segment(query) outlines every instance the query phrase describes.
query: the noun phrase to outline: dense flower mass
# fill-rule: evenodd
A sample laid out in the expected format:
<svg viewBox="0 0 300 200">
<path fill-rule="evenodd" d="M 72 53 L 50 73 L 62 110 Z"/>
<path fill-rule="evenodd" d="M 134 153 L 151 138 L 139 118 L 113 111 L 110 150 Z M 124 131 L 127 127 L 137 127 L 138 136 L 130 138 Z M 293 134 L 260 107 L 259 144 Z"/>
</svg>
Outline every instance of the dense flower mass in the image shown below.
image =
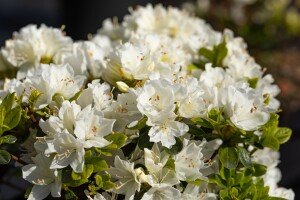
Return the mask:
<svg viewBox="0 0 300 200">
<path fill-rule="evenodd" d="M 39 27 L 32 25 L 23 28 L 11 38 L 1 50 L 2 63 L 0 67 L 4 75 L 9 74 L 3 81 L 0 110 L 3 115 L 0 119 L 0 136 L 14 138 L 13 132 L 22 132 L 19 140 L 28 137 L 24 142 L 23 165 L 23 178 L 34 185 L 27 198 L 32 200 L 43 199 L 50 194 L 54 197 L 63 197 L 67 199 L 129 199 L 155 200 L 162 199 L 264 199 L 270 196 L 294 199 L 293 191 L 278 186 L 280 173 L 277 167 L 279 146 L 288 140 L 291 134 L 290 129 L 278 127 L 278 117 L 279 103 L 276 99 L 279 89 L 273 82 L 271 75 L 266 74 L 248 53 L 245 42 L 240 38 L 235 38 L 230 30 L 226 30 L 222 33 L 216 31 L 203 21 L 175 8 L 148 5 L 131 11 L 121 24 L 107 20 L 90 41 L 73 42 L 62 30 L 45 26 Z"/>
</svg>

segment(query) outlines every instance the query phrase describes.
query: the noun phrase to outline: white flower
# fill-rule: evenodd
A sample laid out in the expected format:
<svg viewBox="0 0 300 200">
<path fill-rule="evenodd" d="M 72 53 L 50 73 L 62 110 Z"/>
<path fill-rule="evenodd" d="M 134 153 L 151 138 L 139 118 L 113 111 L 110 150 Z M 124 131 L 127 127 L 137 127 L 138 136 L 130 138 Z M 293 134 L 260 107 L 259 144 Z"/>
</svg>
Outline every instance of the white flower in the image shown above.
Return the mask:
<svg viewBox="0 0 300 200">
<path fill-rule="evenodd" d="M 84 147 L 87 148 L 96 147 L 101 148 L 110 144 L 110 142 L 103 138 L 107 135 L 111 133 L 112 133 L 112 128 L 115 121 L 115 120 L 111 119 L 107 119 L 103 117 L 103 113 L 94 108 L 92 108 L 90 104 L 90 106 L 88 106 L 79 113 L 76 120 L 74 134 L 78 137 L 76 138 L 80 139 L 84 141 Z"/>
<path fill-rule="evenodd" d="M 77 103 L 83 107 L 84 108 L 89 105 L 91 104 L 95 106 L 98 110 L 103 111 L 109 111 L 112 101 L 112 96 L 111 87 L 106 83 L 100 84 L 100 80 L 93 80 L 92 83 L 88 83 L 88 88 L 84 89 L 77 100 Z"/>
<path fill-rule="evenodd" d="M 188 200 L 186 199 L 193 200 L 216 200 L 218 199 L 216 194 L 207 192 L 203 192 L 204 188 L 206 188 L 206 186 L 206 184 L 204 184 L 205 187 L 200 187 L 197 186 L 192 184 L 188 184 L 185 189 L 181 196 L 180 200 Z"/>
<path fill-rule="evenodd" d="M 274 190 L 269 192 L 270 197 L 271 196 L 283 198 L 289 200 L 294 200 L 295 198 L 295 194 L 293 190 L 292 189 L 288 189 L 280 187 L 278 188 L 277 188 Z"/>
<path fill-rule="evenodd" d="M 125 16 L 123 24 L 126 29 L 137 32 L 139 34 L 145 34 L 149 33 L 156 34 L 165 35 L 183 44 L 185 48 L 190 52 L 195 52 L 202 47 L 213 44 L 218 43 L 221 38 L 221 34 L 212 30 L 210 26 L 206 25 L 204 21 L 190 16 L 186 12 L 182 12 L 175 8 L 170 7 L 167 9 L 160 5 L 154 7 L 149 4 L 145 7 L 141 7 L 132 12 L 131 15 Z"/>
<path fill-rule="evenodd" d="M 59 169 L 64 168 L 70 165 L 74 171 L 79 173 L 82 172 L 84 164 L 84 157 L 85 153 L 84 146 L 84 140 L 82 139 L 77 139 L 71 134 L 66 131 L 68 130 L 64 130 L 63 132 L 55 134 L 53 138 L 53 140 L 47 141 L 48 148 L 45 150 L 45 154 L 48 155 L 52 153 L 56 153 L 51 164 L 50 169 Z"/>
<path fill-rule="evenodd" d="M 50 194 L 50 192 L 53 197 L 60 197 L 61 195 L 61 178 L 57 169 L 50 169 L 51 162 L 51 158 L 45 156 L 39 153 L 36 157 L 32 158 L 34 164 L 30 164 L 23 167 L 22 168 L 23 178 L 28 181 L 34 185 L 30 194 L 28 198 L 30 200 L 40 200 L 45 198 Z"/>
<path fill-rule="evenodd" d="M 72 42 L 71 38 L 64 36 L 64 33 L 59 29 L 49 27 L 42 25 L 38 28 L 34 25 L 28 25 L 20 30 L 20 32 L 14 32 L 13 39 L 6 41 L 6 46 L 2 50 L 5 59 L 12 65 L 22 69 L 18 73 L 18 78 L 24 78 L 28 69 L 33 67 L 34 68 L 38 67 L 40 63 L 52 63 L 59 59 L 60 53 L 63 49 L 71 48 Z"/>
<path fill-rule="evenodd" d="M 154 173 L 160 171 L 166 164 L 169 158 L 169 155 L 164 152 L 161 153 L 157 144 L 155 143 L 152 148 L 152 150 L 150 150 L 146 148 L 144 150 L 145 161 L 145 165 L 147 169 L 150 173 Z"/>
<path fill-rule="evenodd" d="M 107 58 L 107 62 L 104 70 L 102 76 L 104 80 L 114 85 L 115 85 L 117 81 L 136 79 L 140 80 L 148 78 L 149 71 L 151 67 L 151 62 L 149 49 L 145 46 L 138 45 L 134 45 L 130 43 L 126 43 L 116 47 L 116 49 L 109 54 Z"/>
<path fill-rule="evenodd" d="M 184 135 L 184 134 L 188 132 L 189 128 L 186 124 L 176 121 L 171 120 L 169 121 L 164 122 L 166 123 L 158 124 L 153 124 L 148 134 L 151 142 L 157 142 L 155 143 L 161 142 L 162 145 L 168 148 L 171 148 L 176 142 L 175 137 L 179 137 Z"/>
<path fill-rule="evenodd" d="M 112 119 L 116 119 L 116 121 L 113 128 L 115 132 L 123 132 L 126 126 L 133 122 L 136 122 L 142 118 L 143 116 L 139 111 L 137 107 L 137 100 L 136 102 L 137 96 L 136 91 L 129 89 L 128 93 L 119 94 L 117 98 L 117 101 L 114 101 L 111 106 L 111 111 L 107 112 L 105 112 L 105 117 Z"/>
<path fill-rule="evenodd" d="M 147 182 L 152 187 L 144 194 L 142 199 L 145 200 L 168 199 L 172 199 L 180 197 L 180 191 L 178 190 L 171 186 L 173 186 L 179 183 L 179 181 L 177 177 L 176 178 L 176 174 L 173 170 L 169 170 L 164 168 L 162 170 L 155 172 L 151 173 L 148 175 L 146 175 L 142 173 L 140 177 L 143 182 Z"/>
<path fill-rule="evenodd" d="M 167 120 L 168 118 L 173 117 L 174 113 L 175 105 L 174 98 L 174 94 L 172 86 L 167 80 L 162 79 L 158 80 L 151 80 L 146 82 L 142 89 L 138 92 L 139 94 L 137 100 L 138 103 L 137 106 L 140 112 L 148 117 L 148 124 L 153 124 L 157 122 L 161 123 Z"/>
<path fill-rule="evenodd" d="M 116 193 L 120 194 L 124 194 L 126 200 L 135 198 L 134 197 L 134 195 L 136 191 L 140 191 L 141 184 L 138 179 L 137 174 L 134 168 L 134 163 L 131 163 L 127 161 L 123 160 L 120 159 L 118 155 L 117 157 L 116 155 L 114 163 L 114 167 L 107 170 L 110 175 L 118 181 L 114 183 L 116 184 L 116 185 L 114 189 Z"/>
<path fill-rule="evenodd" d="M 66 63 L 70 64 L 73 68 L 76 75 L 80 75 L 83 74 L 89 76 L 93 78 L 99 78 L 101 75 L 103 66 L 104 58 L 106 54 L 104 49 L 92 42 L 88 41 L 84 41 L 82 42 L 77 42 L 73 44 L 73 48 L 71 50 L 69 49 L 65 50 L 61 55 L 59 63 L 61 63 L 66 64 Z"/>
<path fill-rule="evenodd" d="M 143 196 L 141 200 L 156 200 L 160 199 L 167 200 L 172 200 L 176 199 L 180 197 L 180 191 L 170 186 L 163 184 L 161 185 L 156 185 L 151 187 Z"/>
<path fill-rule="evenodd" d="M 269 120 L 269 113 L 264 110 L 263 101 L 262 96 L 253 89 L 250 88 L 245 85 L 240 86 L 242 87 L 230 86 L 226 89 L 221 97 L 221 103 L 224 107 L 224 111 L 226 116 L 239 128 L 248 131 L 255 130 L 265 123 Z"/>
<path fill-rule="evenodd" d="M 205 168 L 204 164 L 202 151 L 202 147 L 198 146 L 194 143 L 191 143 L 186 146 L 176 155 L 175 156 L 175 168 L 177 177 L 181 180 L 189 179 L 190 180 L 200 179 L 205 180 L 208 178 L 204 177 L 200 171 L 201 168 Z"/>
<path fill-rule="evenodd" d="M 61 95 L 65 98 L 68 99 L 74 96 L 80 90 L 83 85 L 85 80 L 85 76 L 81 76 L 79 75 L 75 76 L 72 68 L 68 65 L 56 65 L 50 64 L 52 65 L 41 65 L 39 69 L 32 74 L 28 75 L 25 82 L 27 95 L 29 96 L 33 90 L 38 90 L 42 94 L 36 103 L 36 107 L 41 108 L 46 106 L 52 102 L 53 98 L 55 94 Z"/>
</svg>

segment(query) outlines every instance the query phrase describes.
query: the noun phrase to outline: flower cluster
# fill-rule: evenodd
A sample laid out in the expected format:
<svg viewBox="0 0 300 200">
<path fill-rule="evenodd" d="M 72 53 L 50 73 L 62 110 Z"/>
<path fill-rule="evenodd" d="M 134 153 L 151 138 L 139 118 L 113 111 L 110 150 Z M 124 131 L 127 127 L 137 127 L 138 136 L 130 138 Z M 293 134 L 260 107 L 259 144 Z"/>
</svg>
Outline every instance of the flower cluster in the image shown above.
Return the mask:
<svg viewBox="0 0 300 200">
<path fill-rule="evenodd" d="M 23 178 L 33 184 L 27 199 L 44 199 L 50 194 L 54 197 L 64 197 L 68 199 L 140 199 L 144 200 L 169 199 L 262 199 L 273 196 L 289 199 L 294 199 L 294 192 L 277 186 L 280 174 L 276 166 L 278 162 L 277 151 L 280 145 L 288 140 L 291 134 L 290 129 L 278 127 L 278 115 L 279 103 L 275 96 L 280 92 L 270 75 L 266 74 L 248 53 L 245 44 L 241 38 L 235 38 L 230 30 L 226 30 L 222 33 L 216 31 L 203 21 L 175 8 L 148 5 L 144 7 L 139 7 L 124 18 L 122 23 L 106 20 L 101 28 L 90 41 L 74 42 L 61 30 L 43 25 L 39 27 L 32 25 L 24 27 L 9 40 L 1 50 L 1 70 L 5 76 L 2 82 L 0 113 L 1 143 L 15 143 L 13 132 L 18 132 L 21 146 L 25 149 L 21 157 Z M 1 150 L 1 155 L 9 160 L 6 150 Z"/>
</svg>

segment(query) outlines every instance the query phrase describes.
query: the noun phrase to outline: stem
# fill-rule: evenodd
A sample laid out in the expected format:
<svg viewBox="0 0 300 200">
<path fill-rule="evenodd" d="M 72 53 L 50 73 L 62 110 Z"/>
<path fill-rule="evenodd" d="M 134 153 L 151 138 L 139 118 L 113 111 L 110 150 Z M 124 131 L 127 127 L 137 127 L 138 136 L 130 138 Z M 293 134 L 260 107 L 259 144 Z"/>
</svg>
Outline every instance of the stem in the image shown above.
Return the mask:
<svg viewBox="0 0 300 200">
<path fill-rule="evenodd" d="M 19 163 L 23 165 L 27 165 L 29 164 L 18 157 L 10 153 L 12 159 Z"/>
</svg>

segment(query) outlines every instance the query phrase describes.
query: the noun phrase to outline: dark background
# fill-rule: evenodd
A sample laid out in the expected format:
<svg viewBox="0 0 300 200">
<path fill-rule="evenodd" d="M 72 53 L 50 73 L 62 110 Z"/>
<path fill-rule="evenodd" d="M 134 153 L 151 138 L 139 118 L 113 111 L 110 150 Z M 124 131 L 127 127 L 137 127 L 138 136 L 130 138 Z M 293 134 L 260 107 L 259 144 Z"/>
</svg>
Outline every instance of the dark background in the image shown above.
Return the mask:
<svg viewBox="0 0 300 200">
<path fill-rule="evenodd" d="M 64 0 L 0 0 L 0 46 L 4 46 L 5 40 L 9 39 L 14 31 L 18 31 L 20 28 L 29 24 L 39 24 L 43 23 L 49 26 L 58 27 L 65 25 L 66 34 L 75 40 L 86 39 L 89 33 L 95 33 L 101 26 L 104 19 L 116 16 L 121 20 L 128 11 L 129 6 L 134 7 L 137 5 L 141 5 L 161 3 L 165 5 L 170 5 L 179 6 L 184 0 L 171 0 L 161 1 L 155 0 L 151 1 L 143 0 L 90 0 L 78 2 Z M 292 139 L 286 144 L 282 145 L 281 150 L 281 162 L 279 165 L 283 175 L 280 185 L 287 188 L 292 188 L 296 194 L 296 200 L 300 193 L 300 138 L 298 133 L 300 129 L 300 110 L 293 110 L 288 112 L 283 111 L 281 114 L 281 126 L 291 127 L 293 131 Z M 9 170 L 13 164 L 9 166 L 0 166 L 0 200 L 18 199 L 22 199 L 25 189 L 29 184 L 22 179 L 10 178 L 18 172 Z M 214 28 L 214 22 L 210 23 Z M 300 55 L 297 56 L 300 60 Z"/>
</svg>

